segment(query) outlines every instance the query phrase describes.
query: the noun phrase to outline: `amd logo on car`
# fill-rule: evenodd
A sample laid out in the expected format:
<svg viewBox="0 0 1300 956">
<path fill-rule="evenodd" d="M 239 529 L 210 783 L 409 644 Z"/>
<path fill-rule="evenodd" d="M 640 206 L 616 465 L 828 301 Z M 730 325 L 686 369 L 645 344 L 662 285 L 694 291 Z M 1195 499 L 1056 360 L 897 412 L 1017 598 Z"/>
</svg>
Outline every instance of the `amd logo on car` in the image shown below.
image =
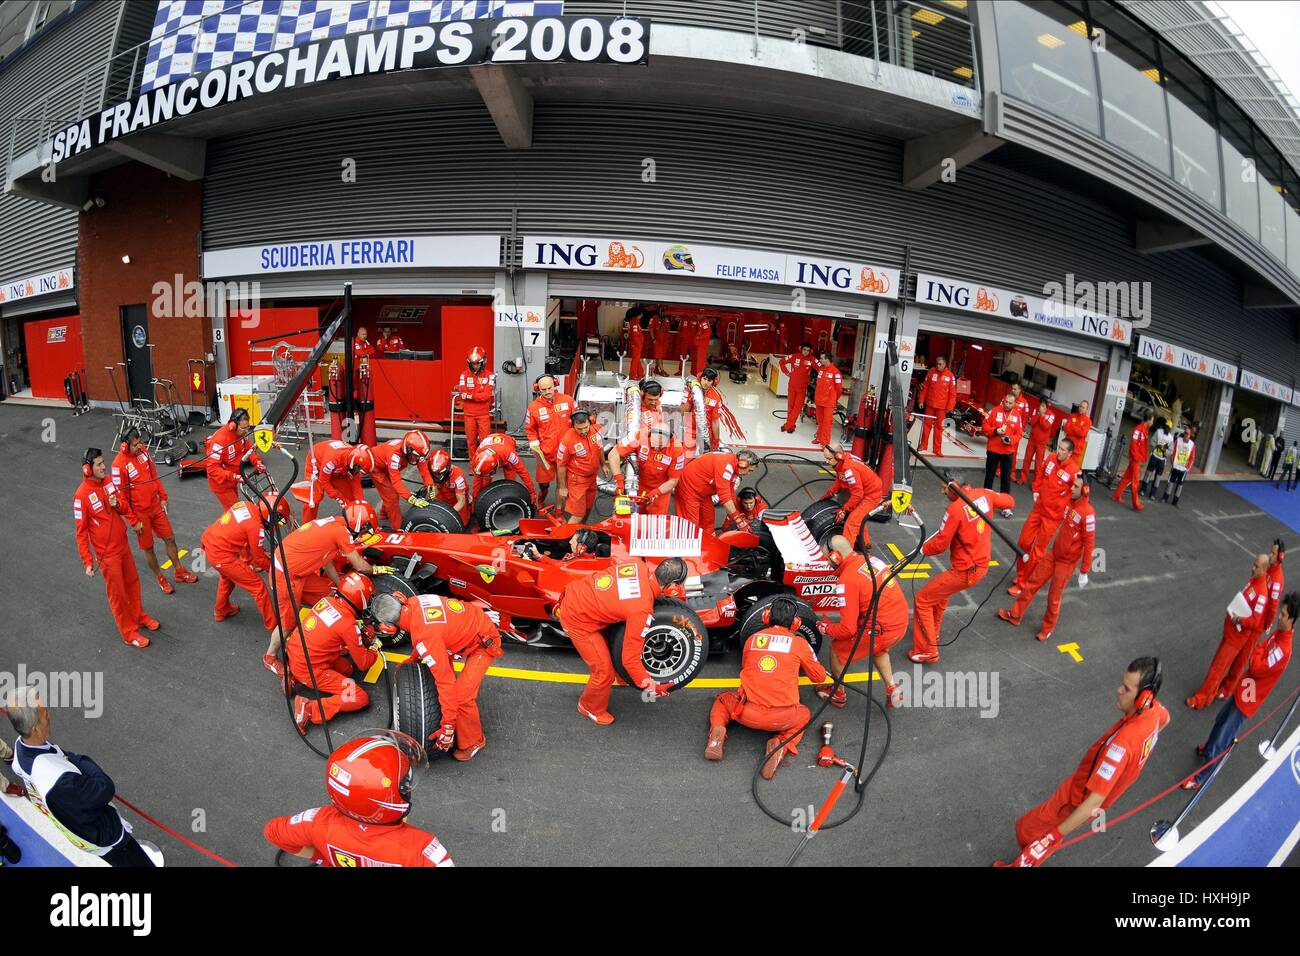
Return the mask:
<svg viewBox="0 0 1300 956">
<path fill-rule="evenodd" d="M 805 597 L 820 595 L 829 595 L 842 594 L 844 589 L 843 584 L 835 582 L 825 582 L 827 583 L 809 584 L 798 587 L 799 595 Z"/>
</svg>

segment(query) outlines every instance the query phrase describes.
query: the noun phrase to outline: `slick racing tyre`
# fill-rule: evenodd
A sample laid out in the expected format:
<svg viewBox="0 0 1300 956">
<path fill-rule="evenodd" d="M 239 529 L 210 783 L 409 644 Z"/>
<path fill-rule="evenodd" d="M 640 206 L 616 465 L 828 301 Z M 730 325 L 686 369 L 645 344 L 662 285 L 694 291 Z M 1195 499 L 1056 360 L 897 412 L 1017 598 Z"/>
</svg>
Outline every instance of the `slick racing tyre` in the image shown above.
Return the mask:
<svg viewBox="0 0 1300 956">
<path fill-rule="evenodd" d="M 441 710 L 436 682 L 426 666 L 419 662 L 410 662 L 398 666 L 394 683 L 393 712 L 393 729 L 410 735 L 425 747 L 430 761 L 443 754 L 429 743 L 430 734 L 438 734 L 441 728 Z"/>
<path fill-rule="evenodd" d="M 832 500 L 814 502 L 802 511 L 801 515 L 811 535 L 821 548 L 825 549 L 831 537 L 842 532 L 843 524 L 836 521 L 836 515 L 840 506 Z"/>
<path fill-rule="evenodd" d="M 424 507 L 419 508 L 413 507 L 407 510 L 406 519 L 402 527 L 402 531 L 460 534 L 466 530 L 460 516 L 453 508 L 441 501 L 431 501 Z"/>
<path fill-rule="evenodd" d="M 661 597 L 655 600 L 651 626 L 646 636 L 641 660 L 649 675 L 659 684 L 668 684 L 675 690 L 689 683 L 698 673 L 707 655 L 709 643 L 707 630 L 696 613 L 683 602 L 672 598 Z M 631 686 L 635 686 L 622 663 L 625 624 L 618 623 L 611 626 L 609 633 L 610 652 L 614 668 L 619 677 Z"/>
<path fill-rule="evenodd" d="M 739 621 L 735 633 L 741 644 L 750 636 L 765 627 L 764 616 L 777 597 L 787 597 L 796 604 L 800 625 L 795 632 L 807 640 L 816 654 L 820 649 L 822 638 L 816 627 L 817 616 L 813 609 L 803 600 L 788 594 L 777 594 L 763 598 L 753 603 L 748 609 L 739 613 Z"/>
<path fill-rule="evenodd" d="M 474 518 L 482 531 L 517 531 L 522 519 L 535 517 L 535 510 L 532 500 L 526 488 L 520 483 L 510 479 L 499 479 L 490 483 L 475 498 L 473 506 Z"/>
<path fill-rule="evenodd" d="M 400 593 L 412 600 L 418 593 L 415 583 L 398 573 L 392 574 L 379 574 L 372 577 L 375 589 L 375 593 L 370 602 L 371 613 L 379 614 L 383 611 L 384 596 L 396 593 Z M 399 630 L 396 634 L 378 634 L 380 640 L 386 648 L 394 647 L 405 642 L 410 636 Z M 395 612 L 400 610 L 394 605 L 391 610 Z"/>
</svg>

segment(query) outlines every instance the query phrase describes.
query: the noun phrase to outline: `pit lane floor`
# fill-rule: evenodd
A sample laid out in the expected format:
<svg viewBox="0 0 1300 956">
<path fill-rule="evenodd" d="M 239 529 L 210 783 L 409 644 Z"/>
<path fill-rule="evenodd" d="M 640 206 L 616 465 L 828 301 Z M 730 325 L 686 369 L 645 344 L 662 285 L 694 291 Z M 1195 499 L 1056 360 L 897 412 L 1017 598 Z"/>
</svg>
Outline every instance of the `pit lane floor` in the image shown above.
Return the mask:
<svg viewBox="0 0 1300 956">
<path fill-rule="evenodd" d="M 1223 609 L 1249 573 L 1250 555 L 1289 529 L 1227 490 L 1208 482 L 1188 486 L 1180 508 L 1152 504 L 1139 516 L 1097 488 L 1098 540 L 1107 564 L 1085 591 L 1071 586 L 1052 642 L 1034 641 L 1042 595 L 1018 630 L 994 618 L 1010 599 L 995 593 L 933 671 L 980 673 L 998 696 L 985 707 L 920 707 L 894 711 L 892 745 L 860 816 L 812 842 L 801 864 L 981 865 L 1014 855 L 1013 820 L 1047 796 L 1116 717 L 1115 690 L 1128 660 L 1152 652 L 1165 661 L 1164 703 L 1173 715 L 1141 778 L 1113 810 L 1112 817 L 1161 791 L 1195 767 L 1192 748 L 1207 735 L 1216 709 L 1193 713 L 1181 704 L 1200 680 L 1219 638 Z M 274 854 L 260 836 L 265 819 L 325 803 L 321 761 L 297 740 L 273 678 L 260 667 L 265 637 L 247 595 L 243 615 L 219 625 L 212 621 L 213 576 L 164 596 L 141 570 L 145 608 L 163 623 L 148 650 L 128 649 L 114 632 L 99 578 L 85 578 L 77 557 L 70 504 L 82 450 L 91 443 L 109 450 L 114 422 L 105 411 L 74 418 L 60 410 L 0 405 L 0 434 L 7 451 L 0 468 L 7 546 L 0 591 L 9 614 L 0 641 L 0 671 L 89 671 L 103 676 L 102 717 L 68 707 L 54 713 L 54 741 L 92 756 L 114 777 L 120 795 L 202 845 L 241 865 L 269 865 Z M 724 763 L 707 763 L 702 756 L 714 688 L 687 687 L 662 703 L 644 704 L 634 691 L 617 687 L 611 707 L 618 723 L 600 729 L 576 714 L 577 684 L 489 677 L 480 696 L 489 745 L 468 765 L 445 759 L 420 772 L 412 822 L 438 833 L 461 865 L 778 864 L 787 858 L 799 835 L 763 816 L 751 799 L 749 782 L 767 734 L 733 726 Z M 1155 806 L 1057 855 L 1049 865 L 1145 865 L 1155 856 L 1147 832 L 1157 817 L 1173 818 L 1185 801 L 1180 790 Z M 759 791 L 785 820 L 823 800 L 837 773 L 812 766 L 819 742 L 809 738 L 800 755 Z M 180 545 L 192 549 L 219 509 L 204 480 L 165 479 Z M 1209 813 L 1257 768 L 1256 735 L 1228 765 L 1182 832 Z M 997 566 L 979 586 L 951 603 L 942 636 L 949 641 L 1006 571 L 1010 551 L 996 542 Z M 572 653 L 509 648 L 503 667 L 582 675 L 584 667 Z M 835 723 L 834 749 L 856 754 L 866 705 L 853 694 L 849 709 L 822 714 Z M 773 463 L 760 489 L 772 502 L 819 474 L 818 468 Z M 161 845 L 171 865 L 212 865 L 211 861 L 127 812 L 140 835 Z M 336 721 L 336 737 L 384 722 L 384 691 L 377 689 L 371 710 Z M 933 531 L 943 504 L 937 482 L 918 476 L 916 504 Z M 916 535 L 896 524 L 870 526 L 874 540 L 908 550 Z M 739 657 L 734 653 L 709 661 L 704 678 L 735 678 Z M 1293 666 L 1262 713 L 1300 684 Z M 1017 485 L 1014 531 L 1028 512 L 1029 494 Z M 885 724 L 873 712 L 871 754 L 877 753 Z M 911 673 L 903 643 L 894 666 Z M 910 593 L 925 582 L 918 576 L 901 582 Z M 1057 648 L 1075 642 L 1080 660 Z M 802 490 L 788 504 L 808 501 Z"/>
</svg>

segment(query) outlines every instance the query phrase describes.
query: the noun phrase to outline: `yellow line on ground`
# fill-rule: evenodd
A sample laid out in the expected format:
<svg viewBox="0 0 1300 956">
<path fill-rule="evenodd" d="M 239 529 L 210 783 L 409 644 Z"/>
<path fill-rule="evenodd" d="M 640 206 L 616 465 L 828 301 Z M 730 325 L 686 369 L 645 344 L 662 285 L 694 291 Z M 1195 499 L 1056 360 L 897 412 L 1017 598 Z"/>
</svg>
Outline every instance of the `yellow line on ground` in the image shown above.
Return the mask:
<svg viewBox="0 0 1300 956">
<path fill-rule="evenodd" d="M 500 667 L 490 667 L 487 671 L 487 676 L 508 679 L 570 684 L 587 684 L 589 674 L 544 671 L 520 668 Z M 741 684 L 738 677 L 726 678 L 697 678 L 687 686 L 695 688 L 736 688 Z M 848 674 L 845 679 L 845 683 L 857 683 L 880 679 L 879 674 L 874 671 L 870 674 L 862 673 Z M 377 660 L 363 678 L 363 682 L 372 684 L 377 681 L 383 664 Z M 399 664 L 408 660 L 410 654 L 386 651 L 382 655 L 389 661 Z M 803 676 L 800 680 L 800 685 L 811 685 L 811 681 Z M 459 671 L 464 665 L 457 663 L 453 666 Z"/>
<path fill-rule="evenodd" d="M 172 562 L 169 558 L 165 563 L 161 564 L 161 569 L 166 570 L 172 568 Z M 178 556 L 182 558 L 189 553 L 187 550 L 183 549 L 178 552 Z"/>
</svg>

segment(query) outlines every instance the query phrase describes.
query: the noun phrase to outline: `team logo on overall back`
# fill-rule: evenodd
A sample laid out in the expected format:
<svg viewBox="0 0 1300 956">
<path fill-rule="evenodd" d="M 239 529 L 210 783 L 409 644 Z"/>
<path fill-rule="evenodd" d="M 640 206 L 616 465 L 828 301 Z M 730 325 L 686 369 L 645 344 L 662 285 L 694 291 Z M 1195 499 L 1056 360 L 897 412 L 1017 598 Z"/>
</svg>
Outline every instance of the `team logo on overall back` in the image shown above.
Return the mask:
<svg viewBox="0 0 1300 956">
<path fill-rule="evenodd" d="M 689 248 L 682 244 L 674 244 L 665 249 L 662 260 L 665 269 L 669 271 L 684 271 L 695 272 L 695 265 Z"/>
</svg>

